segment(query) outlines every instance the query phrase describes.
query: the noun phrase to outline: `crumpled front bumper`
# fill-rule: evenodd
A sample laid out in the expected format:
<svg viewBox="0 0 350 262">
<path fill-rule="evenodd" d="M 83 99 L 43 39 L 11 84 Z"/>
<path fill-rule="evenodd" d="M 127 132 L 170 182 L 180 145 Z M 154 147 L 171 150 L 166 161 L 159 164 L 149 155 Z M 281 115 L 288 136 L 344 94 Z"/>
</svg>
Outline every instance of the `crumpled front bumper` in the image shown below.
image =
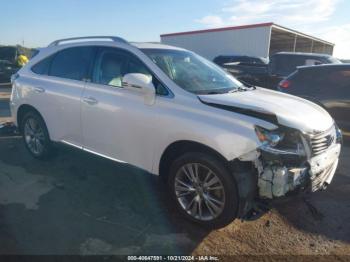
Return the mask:
<svg viewBox="0 0 350 262">
<path fill-rule="evenodd" d="M 338 164 L 338 158 L 334 163 L 320 173 L 316 175 L 310 177 L 310 189 L 313 193 L 314 192 L 320 189 L 325 189 L 331 182 L 333 178 L 337 168 Z"/>
<path fill-rule="evenodd" d="M 259 172 L 258 183 L 258 192 L 259 198 L 266 199 L 273 199 L 283 197 L 294 191 L 309 191 L 314 192 L 318 190 L 325 189 L 331 182 L 337 169 L 341 147 L 340 143 L 335 143 L 322 154 L 314 157 L 299 166 L 292 166 L 284 165 L 284 163 L 277 163 L 272 161 L 268 162 L 263 161 L 264 152 L 261 153 L 263 157 L 256 161 L 256 165 Z"/>
<path fill-rule="evenodd" d="M 338 165 L 341 148 L 341 144 L 335 144 L 330 148 L 323 154 L 314 158 L 309 161 L 310 166 L 309 173 L 309 177 L 310 191 L 314 192 L 320 189 L 325 189 L 331 182 L 333 178 L 336 171 Z"/>
</svg>

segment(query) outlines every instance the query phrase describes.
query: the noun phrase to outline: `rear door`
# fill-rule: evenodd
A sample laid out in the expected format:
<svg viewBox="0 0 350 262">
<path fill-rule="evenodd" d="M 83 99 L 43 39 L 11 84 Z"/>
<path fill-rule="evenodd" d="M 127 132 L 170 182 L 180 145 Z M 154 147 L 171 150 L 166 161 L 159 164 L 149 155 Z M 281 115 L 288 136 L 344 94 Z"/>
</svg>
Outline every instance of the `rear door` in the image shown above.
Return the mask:
<svg viewBox="0 0 350 262">
<path fill-rule="evenodd" d="M 81 109 L 80 101 L 82 93 L 86 83 L 85 80 L 88 74 L 95 48 L 93 47 L 84 46 L 82 47 L 73 47 L 62 50 L 36 64 L 32 67 L 32 71 L 40 76 L 35 79 L 32 84 L 31 100 L 30 104 L 34 105 L 43 116 L 48 128 L 51 139 L 55 141 L 60 141 L 79 146 L 82 144 L 81 125 Z"/>
</svg>

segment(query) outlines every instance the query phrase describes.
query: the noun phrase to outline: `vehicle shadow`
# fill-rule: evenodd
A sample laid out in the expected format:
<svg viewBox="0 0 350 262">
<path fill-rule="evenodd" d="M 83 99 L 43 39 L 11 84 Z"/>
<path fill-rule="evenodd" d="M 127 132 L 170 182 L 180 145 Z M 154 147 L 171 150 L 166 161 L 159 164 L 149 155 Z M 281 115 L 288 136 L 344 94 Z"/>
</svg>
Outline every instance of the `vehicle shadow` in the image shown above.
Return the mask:
<svg viewBox="0 0 350 262">
<path fill-rule="evenodd" d="M 184 220 L 177 215 L 168 198 L 166 185 L 157 177 L 129 165 L 116 163 L 93 155 L 69 148 L 58 148 L 58 152 L 54 158 L 45 162 L 34 159 L 26 152 L 20 137 L 4 137 L 0 138 L 0 193 L 0 224 L 0 254 L 83 254 L 87 255 L 102 254 L 189 254 L 209 232 L 195 225 Z"/>
</svg>

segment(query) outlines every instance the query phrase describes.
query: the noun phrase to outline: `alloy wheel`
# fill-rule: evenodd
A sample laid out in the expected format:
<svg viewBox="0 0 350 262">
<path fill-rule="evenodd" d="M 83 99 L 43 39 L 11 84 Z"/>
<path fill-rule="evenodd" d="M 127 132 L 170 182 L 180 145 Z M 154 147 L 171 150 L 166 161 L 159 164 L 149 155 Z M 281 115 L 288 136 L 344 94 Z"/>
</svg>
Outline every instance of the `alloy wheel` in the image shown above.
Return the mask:
<svg viewBox="0 0 350 262">
<path fill-rule="evenodd" d="M 39 155 L 44 151 L 45 139 L 44 131 L 36 119 L 31 117 L 26 120 L 24 127 L 24 135 L 25 141 L 29 149 L 33 154 L 38 155 Z"/>
<path fill-rule="evenodd" d="M 179 168 L 175 176 L 175 191 L 176 197 L 181 207 L 192 217 L 204 221 L 212 220 L 219 216 L 223 212 L 225 205 L 225 190 L 221 180 L 209 167 L 199 163 L 187 163 Z"/>
</svg>

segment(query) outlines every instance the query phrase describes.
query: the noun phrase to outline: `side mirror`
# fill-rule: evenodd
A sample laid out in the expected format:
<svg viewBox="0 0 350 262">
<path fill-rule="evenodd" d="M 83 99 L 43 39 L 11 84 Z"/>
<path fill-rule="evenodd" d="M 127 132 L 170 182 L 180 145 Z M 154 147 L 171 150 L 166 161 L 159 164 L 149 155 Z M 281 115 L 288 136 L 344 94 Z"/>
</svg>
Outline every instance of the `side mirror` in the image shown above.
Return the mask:
<svg viewBox="0 0 350 262">
<path fill-rule="evenodd" d="M 122 86 L 127 89 L 132 90 L 138 90 L 143 93 L 144 97 L 145 104 L 151 105 L 154 104 L 155 100 L 155 88 L 152 82 L 152 77 L 144 74 L 138 73 L 129 73 L 124 76 L 122 82 Z"/>
</svg>

